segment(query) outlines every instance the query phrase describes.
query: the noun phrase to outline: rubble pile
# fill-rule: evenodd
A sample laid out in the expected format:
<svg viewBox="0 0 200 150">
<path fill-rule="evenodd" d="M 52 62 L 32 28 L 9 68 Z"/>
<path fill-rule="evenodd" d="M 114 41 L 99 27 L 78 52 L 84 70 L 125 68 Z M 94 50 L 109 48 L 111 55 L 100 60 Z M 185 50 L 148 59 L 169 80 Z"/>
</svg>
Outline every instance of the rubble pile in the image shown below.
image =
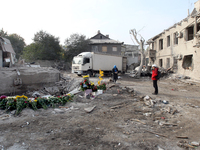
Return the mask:
<svg viewBox="0 0 200 150">
<path fill-rule="evenodd" d="M 162 79 L 163 77 L 167 77 L 169 74 L 174 73 L 174 69 L 172 68 L 165 69 L 161 67 L 162 68 L 159 68 L 160 73 L 161 71 L 161 75 Z M 152 73 L 150 69 L 142 69 L 140 77 L 141 76 L 142 76 L 145 77 L 143 76 L 151 77 Z M 136 67 L 135 70 L 130 71 L 130 72 L 129 76 L 133 78 L 138 78 L 138 69 L 140 68 Z"/>
<path fill-rule="evenodd" d="M 27 92 L 23 94 L 29 96 L 35 96 L 33 95 L 40 96 L 50 95 L 53 96 L 58 96 L 63 95 L 69 93 L 75 89 L 78 89 L 80 86 L 80 80 L 77 80 L 70 77 L 61 77 L 61 80 L 57 82 L 55 82 L 55 84 L 51 86 L 46 86 L 38 90 L 32 91 L 27 91 Z"/>
</svg>

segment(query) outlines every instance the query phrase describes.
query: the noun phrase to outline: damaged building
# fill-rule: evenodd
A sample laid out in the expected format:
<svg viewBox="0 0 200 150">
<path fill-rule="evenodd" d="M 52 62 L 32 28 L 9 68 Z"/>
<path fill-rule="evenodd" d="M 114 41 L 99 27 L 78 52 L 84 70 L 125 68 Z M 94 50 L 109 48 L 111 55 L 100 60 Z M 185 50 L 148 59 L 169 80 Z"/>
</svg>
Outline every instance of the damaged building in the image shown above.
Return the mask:
<svg viewBox="0 0 200 150">
<path fill-rule="evenodd" d="M 133 69 L 138 66 L 139 66 L 141 60 L 141 56 L 139 48 L 139 45 L 133 45 L 127 44 L 123 44 L 122 47 L 121 52 L 122 50 L 122 55 L 127 57 L 127 67 L 128 65 L 129 69 Z"/>
<path fill-rule="evenodd" d="M 16 53 L 15 53 L 11 44 L 10 40 L 7 39 L 0 36 L 0 67 L 12 67 L 13 64 L 15 64 L 15 57 Z"/>
<path fill-rule="evenodd" d="M 14 65 L 16 60 L 15 55 L 17 53 L 15 53 L 11 44 L 10 40 L 7 39 L 0 36 L 0 84 L 1 82 L 0 91 L 0 95 L 13 95 L 31 90 L 35 90 L 42 87 L 48 86 L 55 83 L 59 81 L 60 77 L 60 72 L 56 69 L 49 67 L 44 67 L 34 68 L 30 66 L 29 67 L 23 66 L 25 67 L 15 67 Z"/>
<path fill-rule="evenodd" d="M 167 69 L 172 67 L 177 70 L 177 73 L 183 75 L 188 76 L 195 79 L 200 80 L 200 58 L 199 60 L 200 54 L 200 0 L 195 3 L 195 6 L 191 14 L 189 14 L 186 18 L 175 24 L 171 27 L 165 30 L 161 33 L 148 40 L 147 42 L 150 48 L 148 55 L 148 57 L 149 65 L 156 64 L 160 67 Z"/>
</svg>

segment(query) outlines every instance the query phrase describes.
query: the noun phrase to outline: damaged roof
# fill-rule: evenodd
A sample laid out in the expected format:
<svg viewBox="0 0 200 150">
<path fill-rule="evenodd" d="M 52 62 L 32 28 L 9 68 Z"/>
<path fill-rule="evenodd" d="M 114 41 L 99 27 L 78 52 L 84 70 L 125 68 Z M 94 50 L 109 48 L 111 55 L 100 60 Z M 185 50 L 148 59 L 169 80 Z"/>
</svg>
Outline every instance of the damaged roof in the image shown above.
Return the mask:
<svg viewBox="0 0 200 150">
<path fill-rule="evenodd" d="M 3 52 L 9 52 L 15 54 L 15 51 L 14 51 L 11 43 L 10 40 L 6 39 L 7 38 L 0 37 L 0 42 Z"/>
<path fill-rule="evenodd" d="M 188 19 L 188 17 L 190 17 L 194 18 L 196 16 L 200 16 L 200 12 L 198 12 L 197 13 L 196 8 L 194 8 L 190 15 L 179 22 L 174 24 L 174 25 L 166 29 L 162 32 L 155 36 L 151 38 L 147 41 L 147 44 L 149 44 L 153 42 L 153 40 L 157 39 L 158 38 L 163 34 L 165 33 L 165 31 L 168 31 L 173 28 L 177 26 L 175 25 L 182 25 L 180 24 L 184 21 L 187 21 Z M 200 20 L 197 21 L 199 24 Z M 194 25 L 192 24 L 188 26 Z"/>
</svg>

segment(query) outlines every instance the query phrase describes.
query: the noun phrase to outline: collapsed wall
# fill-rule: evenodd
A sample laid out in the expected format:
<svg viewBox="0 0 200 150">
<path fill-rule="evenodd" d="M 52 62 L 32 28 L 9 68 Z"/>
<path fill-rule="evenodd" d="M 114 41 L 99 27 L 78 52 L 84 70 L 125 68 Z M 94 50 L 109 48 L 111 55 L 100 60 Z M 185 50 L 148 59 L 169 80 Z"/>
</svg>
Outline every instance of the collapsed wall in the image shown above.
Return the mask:
<svg viewBox="0 0 200 150">
<path fill-rule="evenodd" d="M 47 85 L 50 85 L 60 80 L 60 72 L 56 69 L 49 67 L 34 68 L 30 67 L 19 67 L 17 68 L 1 68 L 0 71 L 0 95 L 5 94 L 10 95 L 14 95 L 18 93 L 26 92 L 28 90 L 35 90 Z"/>
</svg>

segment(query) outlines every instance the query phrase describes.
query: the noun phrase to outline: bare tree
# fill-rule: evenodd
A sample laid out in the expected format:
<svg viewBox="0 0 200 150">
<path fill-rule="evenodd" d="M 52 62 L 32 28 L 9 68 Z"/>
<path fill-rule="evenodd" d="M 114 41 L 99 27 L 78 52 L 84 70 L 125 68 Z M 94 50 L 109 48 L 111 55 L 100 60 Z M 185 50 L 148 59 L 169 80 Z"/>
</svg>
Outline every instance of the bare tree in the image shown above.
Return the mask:
<svg viewBox="0 0 200 150">
<path fill-rule="evenodd" d="M 137 33 L 136 29 L 131 29 L 129 33 L 133 36 L 135 41 L 140 45 L 140 48 L 141 60 L 138 72 L 137 71 L 137 76 L 140 77 L 143 65 L 145 57 L 144 50 L 144 46 L 145 40 L 140 34 L 139 37 L 140 35 L 140 40 L 138 40 Z"/>
</svg>

